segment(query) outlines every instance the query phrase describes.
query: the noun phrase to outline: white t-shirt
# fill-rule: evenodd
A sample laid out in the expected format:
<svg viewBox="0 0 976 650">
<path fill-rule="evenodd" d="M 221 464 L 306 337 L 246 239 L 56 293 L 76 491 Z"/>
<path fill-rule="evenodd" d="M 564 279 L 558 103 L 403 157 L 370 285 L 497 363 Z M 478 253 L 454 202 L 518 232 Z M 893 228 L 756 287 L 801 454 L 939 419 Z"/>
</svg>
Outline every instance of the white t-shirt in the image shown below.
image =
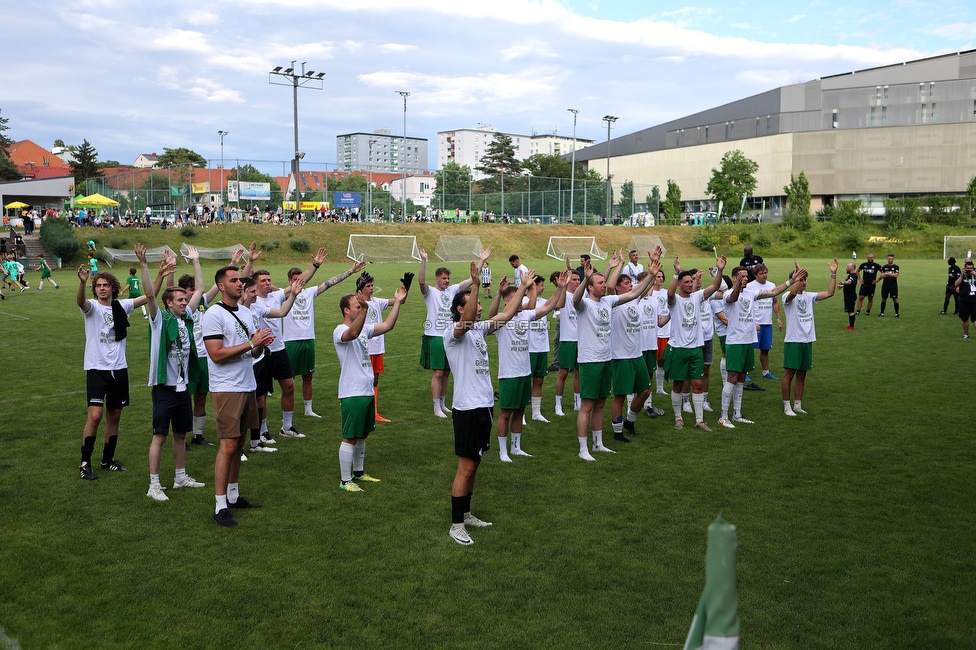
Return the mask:
<svg viewBox="0 0 976 650">
<path fill-rule="evenodd" d="M 567 294 L 564 307 L 559 310 L 559 327 L 560 341 L 574 342 L 578 341 L 578 329 L 577 314 L 573 305 L 572 294 Z"/>
<path fill-rule="evenodd" d="M 704 299 L 700 306 L 699 322 L 702 331 L 703 341 L 706 342 L 714 338 L 714 328 L 711 308 L 712 298 Z"/>
<path fill-rule="evenodd" d="M 262 313 L 260 317 L 263 323 L 260 327 L 271 329 L 271 333 L 275 338 L 269 347 L 272 352 L 277 352 L 285 349 L 282 333 L 282 318 L 268 318 L 266 314 L 271 310 L 280 308 L 284 303 L 286 299 L 284 290 L 280 289 L 269 293 L 267 297 L 263 298 L 259 295 L 256 298 L 254 305 L 262 307 Z"/>
<path fill-rule="evenodd" d="M 283 336 L 285 342 L 291 341 L 310 340 L 315 339 L 314 314 L 314 299 L 319 295 L 318 286 L 302 289 L 298 295 L 289 313 L 281 319 L 281 325 Z"/>
<path fill-rule="evenodd" d="M 528 268 L 524 264 L 520 264 L 517 268 L 513 266 L 514 270 L 514 286 L 518 289 L 521 285 L 521 280 L 522 274 L 528 272 Z"/>
<path fill-rule="evenodd" d="M 640 273 L 644 272 L 644 266 L 639 263 L 628 262 L 621 273 L 630 277 L 634 286 L 636 286 L 638 282 L 637 278 Z"/>
<path fill-rule="evenodd" d="M 374 326 L 384 321 L 382 312 L 389 307 L 392 301 L 388 299 L 373 297 L 368 303 L 366 321 L 367 325 Z M 372 337 L 369 345 L 370 355 L 376 355 L 385 353 L 385 335 L 382 334 Z"/>
<path fill-rule="evenodd" d="M 658 315 L 661 317 L 668 317 L 670 314 L 670 307 L 668 304 L 666 289 L 658 289 L 649 294 L 658 301 L 657 306 Z M 671 331 L 671 324 L 670 320 L 664 325 L 658 328 L 658 338 L 669 338 Z"/>
<path fill-rule="evenodd" d="M 756 324 L 763 325 L 772 325 L 774 297 L 760 299 L 756 299 L 753 304 L 754 320 Z M 771 291 L 775 289 L 776 285 L 771 282 L 759 283 L 756 279 L 747 284 L 746 288 L 754 291 L 757 293 L 761 291 Z"/>
<path fill-rule="evenodd" d="M 701 322 L 702 304 L 704 300 L 703 289 L 692 293 L 686 298 L 675 292 L 674 298 L 675 302 L 671 307 L 671 317 L 672 325 L 669 345 L 673 348 L 692 349 L 704 346 Z"/>
<path fill-rule="evenodd" d="M 454 324 L 450 310 L 452 302 L 460 288 L 460 284 L 455 284 L 442 291 L 429 284 L 427 294 L 423 296 L 427 310 L 426 320 L 424 324 L 424 336 L 442 336 L 445 330 L 454 328 Z"/>
<path fill-rule="evenodd" d="M 611 353 L 612 359 L 634 359 L 642 356 L 641 342 L 641 313 L 639 303 L 635 301 L 631 301 L 613 309 L 611 313 Z"/>
<path fill-rule="evenodd" d="M 814 314 L 814 307 L 817 302 L 817 292 L 806 291 L 797 294 L 791 302 L 787 303 L 788 292 L 781 295 L 784 309 L 786 330 L 784 339 L 784 343 L 811 343 L 816 341 Z"/>
<path fill-rule="evenodd" d="M 537 313 L 533 310 L 524 310 L 519 312 L 509 321 L 503 324 L 495 333 L 498 344 L 498 379 L 522 377 L 531 375 L 531 368 L 529 352 L 529 328 Z"/>
<path fill-rule="evenodd" d="M 253 322 L 250 310 L 240 304 L 233 313 L 219 303 L 215 303 L 204 315 L 202 321 L 202 334 L 205 341 L 209 339 L 221 339 L 223 347 L 233 347 L 246 343 L 254 332 L 245 332 L 238 320 L 249 326 Z M 246 351 L 221 363 L 216 363 L 208 356 L 209 387 L 211 393 L 227 392 L 232 393 L 252 392 L 257 388 L 252 368 L 253 358 L 250 347 Z"/>
<path fill-rule="evenodd" d="M 529 342 L 529 353 L 541 353 L 550 351 L 549 330 L 549 323 L 547 318 L 538 318 L 530 321 Z M 537 299 L 535 309 L 543 308 L 547 301 L 541 297 Z"/>
<path fill-rule="evenodd" d="M 177 392 L 184 392 L 187 388 L 191 347 L 191 334 L 187 329 L 182 319 L 177 319 L 178 338 L 172 342 L 167 353 L 167 362 L 166 386 L 175 386 Z M 157 310 L 155 318 L 150 319 L 150 343 L 149 386 L 158 385 L 157 372 L 159 361 L 159 349 L 163 326 L 163 314 L 162 310 Z"/>
<path fill-rule="evenodd" d="M 726 344 L 753 344 L 759 341 L 755 323 L 753 306 L 757 292 L 747 288 L 741 291 L 737 300 L 731 303 L 726 300 L 725 310 L 728 326 Z"/>
<path fill-rule="evenodd" d="M 603 297 L 598 301 L 592 300 L 588 294 L 584 294 L 580 308 L 577 313 L 578 333 L 578 363 L 607 362 L 611 360 L 611 313 L 613 309 L 619 302 L 619 295 L 608 295 Z"/>
<path fill-rule="evenodd" d="M 365 323 L 358 338 L 350 341 L 342 341 L 342 336 L 350 327 L 341 322 L 333 331 L 333 342 L 340 364 L 340 373 L 338 385 L 338 398 L 359 397 L 372 396 L 374 375 L 370 358 L 370 345 L 369 340 L 373 335 L 374 325 Z"/>
<path fill-rule="evenodd" d="M 194 325 L 193 330 L 194 342 L 197 348 L 197 354 L 199 359 L 207 359 L 207 353 L 202 334 L 202 318 L 206 310 L 206 296 L 202 296 L 200 304 L 204 309 L 198 309 L 192 312 L 192 317 Z"/>
<path fill-rule="evenodd" d="M 115 341 L 114 320 L 111 304 L 107 306 L 100 304 L 97 300 L 89 299 L 90 308 L 87 313 L 82 310 L 85 321 L 85 330 L 86 340 L 84 360 L 84 370 L 118 370 L 127 368 L 126 351 L 126 345 L 127 337 L 121 341 Z M 119 301 L 126 314 L 130 314 L 134 308 L 134 299 L 125 299 Z"/>
<path fill-rule="evenodd" d="M 637 302 L 641 317 L 641 351 L 656 351 L 658 334 L 657 309 L 658 300 L 654 297 L 650 295 L 646 295 Z"/>
<path fill-rule="evenodd" d="M 464 411 L 494 406 L 494 394 L 491 381 L 488 348 L 485 338 L 490 326 L 490 321 L 478 321 L 459 338 L 455 340 L 453 328 L 444 331 L 443 336 L 445 352 L 454 380 L 454 390 L 451 408 Z"/>
<path fill-rule="evenodd" d="M 727 326 L 718 318 L 718 314 L 724 313 L 726 304 L 724 300 L 724 294 L 720 296 L 719 292 L 715 292 L 709 302 L 713 319 L 713 323 L 715 335 L 721 337 L 727 335 Z"/>
</svg>

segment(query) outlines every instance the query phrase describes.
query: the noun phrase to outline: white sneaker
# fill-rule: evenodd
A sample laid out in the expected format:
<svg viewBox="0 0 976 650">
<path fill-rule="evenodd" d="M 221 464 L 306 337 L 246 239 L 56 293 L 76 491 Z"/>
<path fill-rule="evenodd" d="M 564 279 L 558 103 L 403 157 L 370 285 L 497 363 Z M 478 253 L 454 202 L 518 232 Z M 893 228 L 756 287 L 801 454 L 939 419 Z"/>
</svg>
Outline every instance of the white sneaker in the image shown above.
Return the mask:
<svg viewBox="0 0 976 650">
<path fill-rule="evenodd" d="M 807 414 L 809 413 L 799 407 L 794 407 L 794 412 L 797 414 Z"/>
<path fill-rule="evenodd" d="M 525 452 L 519 448 L 515 448 L 517 449 L 512 449 L 510 453 L 514 456 L 533 457 L 533 456 Z"/>
<path fill-rule="evenodd" d="M 469 512 L 464 515 L 464 527 L 470 526 L 482 528 L 494 525 L 490 522 L 481 520 Z"/>
<path fill-rule="evenodd" d="M 155 485 L 151 485 L 146 495 L 157 501 L 168 501 L 169 499 L 164 492 L 162 486 L 158 484 Z"/>
<path fill-rule="evenodd" d="M 242 462 L 246 462 L 248 460 L 247 456 L 243 453 L 241 455 L 241 460 Z"/>
<path fill-rule="evenodd" d="M 192 477 L 186 474 L 182 480 L 174 480 L 174 489 L 185 488 L 201 488 L 205 487 L 205 484 L 197 481 Z"/>
<path fill-rule="evenodd" d="M 797 413 L 792 410 L 791 408 L 787 407 L 784 408 L 784 413 L 786 416 L 795 417 L 797 416 Z"/>
<path fill-rule="evenodd" d="M 580 451 L 578 455 L 582 459 L 586 461 L 596 462 L 595 461 L 596 459 L 591 455 L 590 455 L 588 451 Z"/>
<path fill-rule="evenodd" d="M 293 426 L 286 430 L 283 428 L 279 431 L 279 435 L 283 437 L 290 438 L 306 438 L 305 434 L 298 432 Z"/>
<path fill-rule="evenodd" d="M 310 409 L 305 409 L 304 414 L 307 417 L 317 418 L 321 419 L 321 416 L 315 413 Z"/>
<path fill-rule="evenodd" d="M 444 416 L 450 416 L 452 412 L 453 411 L 449 410 L 446 406 L 442 407 L 441 408 L 442 412 L 446 415 Z"/>
<path fill-rule="evenodd" d="M 261 433 L 260 438 L 261 442 L 267 445 L 272 445 L 277 444 L 276 440 L 272 438 L 270 432 L 264 432 L 266 433 Z"/>
<path fill-rule="evenodd" d="M 249 447 L 249 452 L 253 453 L 260 452 L 267 452 L 265 453 L 277 452 L 278 450 L 277 448 L 266 446 L 263 443 L 256 446 Z"/>
<path fill-rule="evenodd" d="M 713 412 L 713 409 L 708 402 L 703 402 L 703 411 L 706 412 Z"/>
<path fill-rule="evenodd" d="M 739 416 L 736 416 L 732 418 L 733 422 L 744 424 L 754 424 L 754 422 L 743 417 Z"/>
<path fill-rule="evenodd" d="M 693 413 L 693 409 L 690 403 L 688 402 L 684 402 L 682 408 L 683 412 L 689 413 Z"/>
<path fill-rule="evenodd" d="M 550 423 L 550 421 L 542 415 L 538 414 L 539 415 L 534 415 L 532 416 L 532 420 L 541 422 L 546 423 Z"/>
<path fill-rule="evenodd" d="M 662 390 L 658 390 L 657 389 L 656 394 L 665 396 L 669 396 L 671 395 L 667 392 Z"/>
<path fill-rule="evenodd" d="M 506 453 L 502 454 L 500 454 L 500 461 L 502 462 L 511 463 L 513 462 L 510 456 Z"/>
<path fill-rule="evenodd" d="M 605 446 L 600 445 L 598 446 L 593 446 L 592 450 L 595 452 L 616 453 L 615 451 L 605 447 Z"/>
<path fill-rule="evenodd" d="M 558 417 L 565 417 L 565 413 L 560 409 L 556 409 L 555 411 L 555 415 Z"/>
<path fill-rule="evenodd" d="M 449 416 L 442 411 L 435 411 L 434 414 L 436 417 L 445 419 Z"/>
<path fill-rule="evenodd" d="M 450 537 L 459 544 L 467 546 L 471 545 L 475 542 L 470 537 L 467 532 L 464 524 L 453 524 L 449 530 Z"/>
<path fill-rule="evenodd" d="M 725 419 L 720 419 L 718 422 L 719 425 L 725 428 L 731 429 L 735 429 L 735 425 L 730 422 L 729 420 Z"/>
</svg>

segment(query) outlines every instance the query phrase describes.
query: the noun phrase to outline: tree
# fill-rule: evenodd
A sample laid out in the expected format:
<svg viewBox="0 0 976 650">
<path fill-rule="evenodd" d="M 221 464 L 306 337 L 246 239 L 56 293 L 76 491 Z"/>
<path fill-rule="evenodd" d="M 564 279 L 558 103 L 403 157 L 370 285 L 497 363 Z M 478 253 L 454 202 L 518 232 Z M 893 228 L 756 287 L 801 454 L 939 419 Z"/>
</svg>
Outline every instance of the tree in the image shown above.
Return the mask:
<svg viewBox="0 0 976 650">
<path fill-rule="evenodd" d="M 744 197 L 751 195 L 756 190 L 757 182 L 755 175 L 758 170 L 758 164 L 744 155 L 740 150 L 733 150 L 722 156 L 720 169 L 712 169 L 712 176 L 706 187 L 706 193 L 722 203 L 724 214 L 738 213 Z"/>
<path fill-rule="evenodd" d="M 205 158 L 190 149 L 184 148 L 178 148 L 172 149 L 168 148 L 164 148 L 164 154 L 157 157 L 157 166 L 162 167 L 186 166 L 187 165 L 199 168 L 203 168 L 207 166 L 207 162 Z"/>
<path fill-rule="evenodd" d="M 263 182 L 270 183 L 271 189 L 271 197 L 270 202 L 273 204 L 278 204 L 282 202 L 283 198 L 282 190 L 275 179 L 271 176 L 263 173 L 249 163 L 232 169 L 227 180 L 235 180 L 245 182 Z"/>
<path fill-rule="evenodd" d="M 663 209 L 665 219 L 668 224 L 675 225 L 681 223 L 681 190 L 675 181 L 669 179 L 667 182 L 667 189 Z"/>
<path fill-rule="evenodd" d="M 133 210 L 137 213 L 141 214 L 145 209 L 146 205 L 157 205 L 169 203 L 173 200 L 172 193 L 170 187 L 170 179 L 168 175 L 163 173 L 152 172 L 139 184 L 133 203 Z"/>
<path fill-rule="evenodd" d="M 63 139 L 56 139 L 53 144 L 54 147 L 61 147 L 65 149 L 66 145 Z"/>
<path fill-rule="evenodd" d="M 572 175 L 572 163 L 566 160 L 561 156 L 553 154 L 534 154 L 521 164 L 524 171 L 528 171 L 533 177 L 550 178 L 557 178 L 570 179 Z M 579 163 L 576 170 L 579 172 Z"/>
<path fill-rule="evenodd" d="M 0 181 L 20 180 L 22 176 L 14 163 L 10 157 L 9 147 L 14 142 L 3 134 L 11 127 L 7 126 L 9 118 L 0 117 Z"/>
<path fill-rule="evenodd" d="M 484 191 L 489 193 L 504 190 L 504 178 L 517 176 L 522 170 L 522 163 L 516 157 L 514 147 L 510 136 L 496 131 L 492 141 L 489 145 L 476 170 L 491 177 L 480 182 Z"/>
<path fill-rule="evenodd" d="M 970 181 L 967 187 L 966 195 L 967 199 L 967 204 L 969 212 L 970 218 L 972 218 L 974 209 L 976 209 L 976 175 Z"/>
<path fill-rule="evenodd" d="M 661 198 L 659 186 L 654 185 L 651 194 L 646 196 L 645 200 L 647 207 L 647 211 L 655 217 L 655 222 L 659 214 Z"/>
<path fill-rule="evenodd" d="M 809 183 L 802 169 L 799 176 L 795 177 L 791 174 L 791 182 L 783 188 L 787 198 L 787 207 L 783 219 L 783 225 L 795 228 L 802 231 L 809 230 L 812 226 L 812 220 L 810 214 L 811 195 L 809 189 Z"/>
<path fill-rule="evenodd" d="M 472 180 L 471 168 L 452 161 L 447 163 L 435 173 L 436 193 L 439 198 L 438 205 L 443 205 L 444 209 L 466 208 L 468 204 L 468 197 Z"/>
<path fill-rule="evenodd" d="M 75 180 L 75 187 L 80 189 L 81 187 L 88 179 L 102 177 L 102 172 L 98 166 L 98 156 L 97 152 L 91 144 L 85 139 L 82 144 L 78 146 L 75 152 L 74 160 L 69 163 Z"/>
<path fill-rule="evenodd" d="M 618 211 L 623 217 L 627 217 L 634 213 L 634 182 L 629 180 L 623 183 L 620 190 L 620 199 L 618 207 Z"/>
</svg>

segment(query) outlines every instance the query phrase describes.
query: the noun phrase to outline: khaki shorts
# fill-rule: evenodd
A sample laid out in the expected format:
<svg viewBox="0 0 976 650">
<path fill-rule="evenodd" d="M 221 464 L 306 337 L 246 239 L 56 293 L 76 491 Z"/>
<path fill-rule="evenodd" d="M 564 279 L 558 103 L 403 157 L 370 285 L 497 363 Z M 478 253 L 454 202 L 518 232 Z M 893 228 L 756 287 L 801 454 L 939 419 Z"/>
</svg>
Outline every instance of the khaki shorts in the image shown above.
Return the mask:
<svg viewBox="0 0 976 650">
<path fill-rule="evenodd" d="M 247 429 L 260 427 L 256 398 L 254 392 L 241 393 L 233 392 L 224 392 L 222 393 L 210 393 L 211 401 L 214 409 L 216 421 L 216 427 L 218 438 L 240 438 Z"/>
</svg>

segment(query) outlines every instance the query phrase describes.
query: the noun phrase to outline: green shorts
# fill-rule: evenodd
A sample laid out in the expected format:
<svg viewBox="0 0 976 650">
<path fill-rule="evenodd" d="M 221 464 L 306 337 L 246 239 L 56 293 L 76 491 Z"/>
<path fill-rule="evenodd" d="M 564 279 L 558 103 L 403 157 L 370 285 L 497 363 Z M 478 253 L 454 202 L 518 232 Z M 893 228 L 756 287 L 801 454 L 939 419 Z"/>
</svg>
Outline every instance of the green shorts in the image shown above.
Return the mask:
<svg viewBox="0 0 976 650">
<path fill-rule="evenodd" d="M 562 369 L 574 370 L 578 368 L 578 343 L 575 341 L 559 341 L 559 368 Z"/>
<path fill-rule="evenodd" d="M 188 383 L 188 391 L 192 394 L 205 394 L 209 392 L 209 374 L 207 358 L 205 357 L 201 358 L 197 357 L 198 370 L 196 378 Z"/>
<path fill-rule="evenodd" d="M 355 439 L 364 438 L 375 429 L 375 420 L 374 397 L 370 396 L 359 396 L 340 399 L 342 430 L 342 437 L 346 439 Z"/>
<path fill-rule="evenodd" d="M 531 374 L 526 376 L 514 378 L 505 378 L 499 380 L 499 407 L 504 410 L 515 410 L 524 408 L 529 405 L 531 396 Z"/>
<path fill-rule="evenodd" d="M 600 399 L 608 397 L 611 392 L 612 369 L 610 362 L 585 362 L 579 364 L 580 382 L 580 395 L 582 399 Z"/>
<path fill-rule="evenodd" d="M 41 278 L 42 280 L 46 279 L 51 278 L 52 275 L 49 269 L 45 267 L 45 268 L 42 269 L 41 274 Z"/>
<path fill-rule="evenodd" d="M 669 345 L 664 353 L 663 364 L 666 379 L 672 381 L 682 381 L 703 379 L 704 373 L 703 353 L 702 348 L 673 348 Z"/>
<path fill-rule="evenodd" d="M 426 369 L 431 370 L 450 370 L 444 349 L 443 337 L 423 335 L 422 346 L 420 360 L 421 365 Z"/>
<path fill-rule="evenodd" d="M 314 373 L 315 367 L 315 349 L 314 340 L 300 340 L 296 341 L 286 341 L 285 346 L 291 365 L 294 377 L 303 376 Z"/>
<path fill-rule="evenodd" d="M 788 343 L 784 343 L 784 368 L 799 371 L 806 371 L 812 368 L 812 343 L 807 343 L 792 342 Z"/>
<path fill-rule="evenodd" d="M 726 336 L 717 336 L 718 340 L 719 340 L 722 353 L 723 357 L 726 353 Z"/>
<path fill-rule="evenodd" d="M 613 391 L 613 395 L 625 395 L 633 393 L 640 393 L 649 388 L 649 376 L 643 357 L 628 359 L 615 359 L 611 361 Z"/>
<path fill-rule="evenodd" d="M 549 365 L 547 352 L 537 352 L 535 353 L 530 353 L 530 364 L 532 377 L 546 377 L 548 374 L 548 369 Z"/>
<path fill-rule="evenodd" d="M 647 350 L 642 353 L 649 379 L 653 374 L 657 367 L 657 350 Z"/>
<path fill-rule="evenodd" d="M 745 373 L 750 372 L 755 369 L 754 349 L 752 344 L 727 344 L 726 349 L 726 369 L 728 372 Z"/>
</svg>

